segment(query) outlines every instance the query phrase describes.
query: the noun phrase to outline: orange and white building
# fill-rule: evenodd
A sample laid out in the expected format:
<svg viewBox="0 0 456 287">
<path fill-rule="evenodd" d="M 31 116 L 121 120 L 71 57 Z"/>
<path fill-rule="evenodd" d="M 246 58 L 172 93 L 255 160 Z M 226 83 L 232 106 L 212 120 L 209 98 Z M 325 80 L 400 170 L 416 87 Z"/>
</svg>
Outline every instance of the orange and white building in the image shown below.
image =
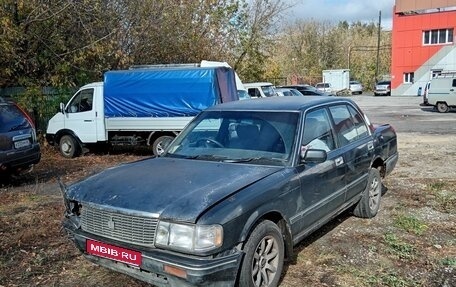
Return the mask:
<svg viewBox="0 0 456 287">
<path fill-rule="evenodd" d="M 424 90 L 425 85 L 431 78 L 443 73 L 451 71 L 456 71 L 456 39 L 455 35 L 456 29 L 456 0 L 396 0 L 393 17 L 392 46 L 391 85 L 392 95 L 417 95 L 419 90 Z"/>
</svg>

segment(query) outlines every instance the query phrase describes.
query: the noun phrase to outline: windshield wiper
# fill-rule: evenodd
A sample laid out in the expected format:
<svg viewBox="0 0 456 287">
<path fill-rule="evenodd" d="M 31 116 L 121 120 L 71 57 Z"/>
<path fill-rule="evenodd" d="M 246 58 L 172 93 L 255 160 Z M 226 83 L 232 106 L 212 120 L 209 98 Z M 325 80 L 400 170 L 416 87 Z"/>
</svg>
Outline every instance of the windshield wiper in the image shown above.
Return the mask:
<svg viewBox="0 0 456 287">
<path fill-rule="evenodd" d="M 244 163 L 248 162 L 257 161 L 274 162 L 279 161 L 283 163 L 286 160 L 279 158 L 261 157 L 248 157 L 250 158 L 245 158 L 229 159 L 223 160 L 223 162 L 234 163 Z"/>
<path fill-rule="evenodd" d="M 11 127 L 9 131 L 11 132 L 12 131 L 18 130 L 22 128 L 26 128 L 27 126 L 27 121 L 26 123 L 25 121 L 21 123 L 12 127 Z"/>
<path fill-rule="evenodd" d="M 220 161 L 224 161 L 228 158 L 227 157 L 212 155 L 205 154 L 197 155 L 190 155 L 172 154 L 169 153 L 165 156 L 170 157 L 181 158 L 186 159 L 190 159 L 207 160 Z"/>
</svg>

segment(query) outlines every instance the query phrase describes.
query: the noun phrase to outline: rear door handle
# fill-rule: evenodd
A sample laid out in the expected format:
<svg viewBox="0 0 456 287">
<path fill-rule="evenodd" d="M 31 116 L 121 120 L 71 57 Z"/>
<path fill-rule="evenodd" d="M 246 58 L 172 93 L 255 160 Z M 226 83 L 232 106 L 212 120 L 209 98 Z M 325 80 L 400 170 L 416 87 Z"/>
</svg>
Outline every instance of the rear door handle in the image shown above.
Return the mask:
<svg viewBox="0 0 456 287">
<path fill-rule="evenodd" d="M 84 120 L 84 122 L 93 122 L 93 120 Z"/>
<path fill-rule="evenodd" d="M 454 89 L 450 89 L 450 91 L 454 91 Z"/>
<path fill-rule="evenodd" d="M 374 145 L 372 141 L 370 141 L 369 143 L 368 141 L 367 147 L 369 151 L 373 150 L 374 149 Z"/>
<path fill-rule="evenodd" d="M 339 166 L 343 164 L 344 162 L 343 157 L 339 157 L 335 159 L 335 162 L 336 166 Z"/>
</svg>

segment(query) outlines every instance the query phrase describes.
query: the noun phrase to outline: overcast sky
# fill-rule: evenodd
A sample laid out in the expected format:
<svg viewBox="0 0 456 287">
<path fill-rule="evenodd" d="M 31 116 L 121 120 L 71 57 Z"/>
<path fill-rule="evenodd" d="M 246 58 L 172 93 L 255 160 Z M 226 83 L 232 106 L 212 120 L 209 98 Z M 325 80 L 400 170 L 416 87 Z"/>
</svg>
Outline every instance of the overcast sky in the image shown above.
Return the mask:
<svg viewBox="0 0 456 287">
<path fill-rule="evenodd" d="M 287 3 L 297 3 L 293 8 L 289 9 L 288 14 L 291 19 L 311 19 L 337 22 L 345 20 L 349 22 L 354 22 L 358 21 L 365 22 L 378 22 L 379 10 L 382 14 L 382 27 L 389 30 L 392 26 L 392 12 L 394 4 L 394 0 L 283 0 Z"/>
</svg>

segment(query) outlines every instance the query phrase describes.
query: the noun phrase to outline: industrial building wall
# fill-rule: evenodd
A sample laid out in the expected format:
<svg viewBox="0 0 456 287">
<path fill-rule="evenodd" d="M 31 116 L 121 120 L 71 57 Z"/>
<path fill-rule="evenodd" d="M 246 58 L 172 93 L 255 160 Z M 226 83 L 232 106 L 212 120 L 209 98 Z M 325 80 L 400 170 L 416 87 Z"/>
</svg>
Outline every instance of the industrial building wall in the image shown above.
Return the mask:
<svg viewBox="0 0 456 287">
<path fill-rule="evenodd" d="M 455 44 L 456 18 L 456 10 L 447 9 L 442 9 L 443 12 L 423 10 L 431 7 L 440 6 L 444 2 L 448 5 L 454 5 L 456 9 L 456 1 L 424 1 L 418 0 L 412 1 L 404 1 L 396 0 L 396 9 L 393 17 L 392 60 L 391 73 L 392 87 L 392 95 L 417 95 L 419 88 L 423 88 L 432 76 L 442 71 L 456 70 L 456 48 Z M 436 41 L 439 43 L 431 43 L 432 35 L 439 35 L 443 36 Z M 411 12 L 412 5 L 414 9 L 422 9 L 415 13 Z M 403 3 L 411 4 L 407 6 Z M 407 14 L 402 12 L 407 10 Z"/>
</svg>

